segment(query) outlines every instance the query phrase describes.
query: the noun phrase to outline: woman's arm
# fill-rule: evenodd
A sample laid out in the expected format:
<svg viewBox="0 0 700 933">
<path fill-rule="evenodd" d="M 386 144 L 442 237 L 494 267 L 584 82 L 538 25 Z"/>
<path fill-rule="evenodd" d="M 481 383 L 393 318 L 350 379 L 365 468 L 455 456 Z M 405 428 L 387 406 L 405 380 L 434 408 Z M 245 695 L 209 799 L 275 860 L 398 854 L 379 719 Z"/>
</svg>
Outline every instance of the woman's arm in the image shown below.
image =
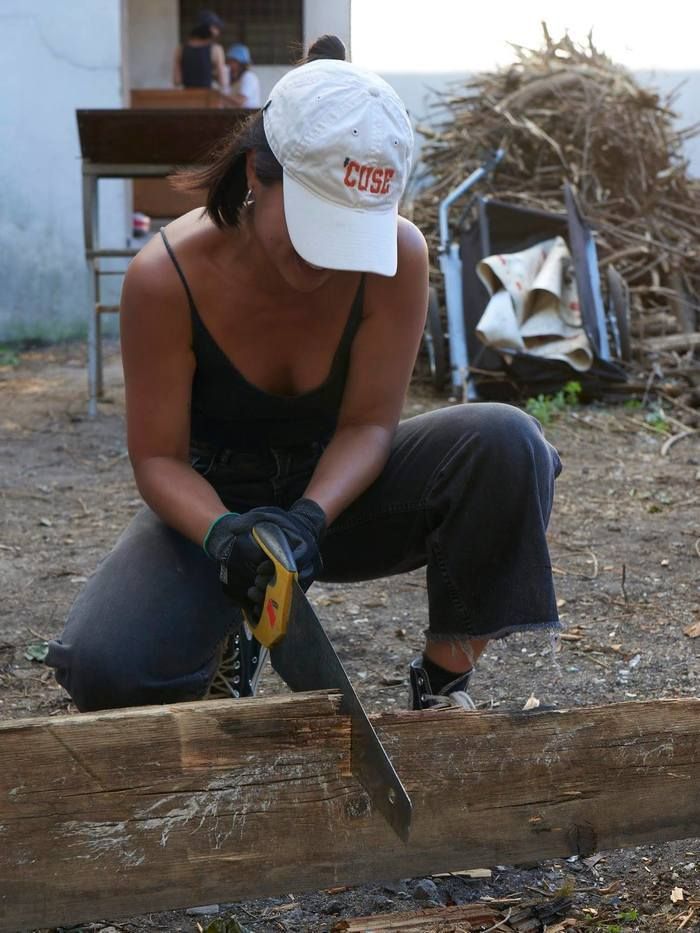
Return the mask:
<svg viewBox="0 0 700 933">
<path fill-rule="evenodd" d="M 182 70 L 181 65 L 182 49 L 179 45 L 174 52 L 172 73 L 173 85 L 177 88 L 182 86 Z"/>
<path fill-rule="evenodd" d="M 126 391 L 126 408 L 128 448 L 137 486 L 144 500 L 166 523 L 197 543 L 201 543 L 212 521 L 227 510 L 210 484 L 196 473 L 189 464 L 190 405 L 192 380 L 195 364 L 191 344 L 191 329 L 189 311 L 184 291 L 161 240 L 157 236 L 132 261 L 124 281 L 121 304 L 121 339 Z"/>
<path fill-rule="evenodd" d="M 213 69 L 219 86 L 219 90 L 223 93 L 228 93 L 230 82 L 230 73 L 226 63 L 224 51 L 222 46 L 218 44 L 212 44 L 211 48 Z"/>
<path fill-rule="evenodd" d="M 250 70 L 245 70 L 238 83 L 238 106 L 250 109 L 255 109 L 260 107 L 260 92 L 259 81 L 256 75 Z"/>
<path fill-rule="evenodd" d="M 336 432 L 319 462 L 305 494 L 324 508 L 329 524 L 376 479 L 387 461 L 418 350 L 426 317 L 428 286 L 428 255 L 424 238 L 414 225 L 402 219 L 399 224 L 399 263 L 396 277 L 368 276 L 365 292 L 364 316 L 353 345 L 350 370 Z"/>
</svg>

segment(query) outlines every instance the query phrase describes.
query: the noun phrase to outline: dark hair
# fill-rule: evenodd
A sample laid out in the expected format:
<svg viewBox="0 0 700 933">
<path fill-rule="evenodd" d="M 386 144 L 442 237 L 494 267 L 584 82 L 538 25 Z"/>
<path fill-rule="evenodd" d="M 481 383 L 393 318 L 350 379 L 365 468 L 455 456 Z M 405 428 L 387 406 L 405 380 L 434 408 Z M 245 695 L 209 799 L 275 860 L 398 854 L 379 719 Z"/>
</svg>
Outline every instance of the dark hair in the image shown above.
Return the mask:
<svg viewBox="0 0 700 933">
<path fill-rule="evenodd" d="M 328 59 L 344 61 L 347 57 L 346 48 L 344 44 L 340 38 L 332 34 L 324 34 L 315 40 L 309 49 L 307 55 L 295 63 L 298 65 L 304 64 L 321 59 Z"/>
<path fill-rule="evenodd" d="M 194 38 L 210 40 L 213 38 L 211 25 L 207 24 L 198 24 L 191 29 L 189 35 L 190 38 Z"/>
<path fill-rule="evenodd" d="M 207 190 L 206 212 L 218 228 L 236 226 L 248 189 L 246 169 L 246 152 L 253 150 L 255 171 L 262 184 L 272 184 L 282 180 L 282 167 L 271 150 L 264 131 L 262 110 L 247 119 L 232 137 L 226 139 L 209 154 L 206 164 L 199 168 L 177 172 L 172 182 L 177 189 L 186 191 Z"/>
<path fill-rule="evenodd" d="M 217 227 L 221 228 L 238 225 L 241 209 L 247 194 L 246 153 L 254 150 L 254 166 L 256 174 L 263 185 L 270 185 L 282 180 L 283 170 L 270 147 L 265 134 L 262 111 L 259 111 L 244 122 L 232 137 L 226 139 L 210 153 L 205 165 L 201 168 L 179 171 L 173 180 L 174 186 L 180 190 L 188 191 L 207 190 L 206 212 Z M 337 36 L 325 35 L 315 41 L 309 49 L 308 54 L 299 64 L 304 64 L 321 59 L 345 60 L 345 46 Z"/>
<path fill-rule="evenodd" d="M 211 10 L 203 9 L 198 12 L 195 26 L 198 27 L 203 26 L 211 28 L 212 26 L 222 30 L 225 24 L 223 19 L 218 14 Z"/>
</svg>

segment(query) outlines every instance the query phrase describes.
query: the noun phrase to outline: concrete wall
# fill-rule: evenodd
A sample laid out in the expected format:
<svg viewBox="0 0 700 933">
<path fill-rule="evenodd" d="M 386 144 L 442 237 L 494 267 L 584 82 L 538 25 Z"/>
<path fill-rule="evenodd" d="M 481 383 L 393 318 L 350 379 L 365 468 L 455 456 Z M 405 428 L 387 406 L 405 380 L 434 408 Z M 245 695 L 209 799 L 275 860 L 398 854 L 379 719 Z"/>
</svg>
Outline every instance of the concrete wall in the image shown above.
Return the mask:
<svg viewBox="0 0 700 933">
<path fill-rule="evenodd" d="M 322 34 L 331 33 L 339 36 L 349 49 L 351 40 L 350 27 L 350 0 L 306 0 L 304 7 L 303 38 L 305 51 L 311 43 Z M 255 66 L 261 85 L 261 96 L 264 101 L 274 85 L 287 69 L 281 66 Z"/>
<path fill-rule="evenodd" d="M 128 79 L 130 87 L 141 88 L 166 88 L 172 86 L 172 64 L 174 51 L 179 43 L 178 12 L 178 0 L 127 0 L 126 8 L 127 38 L 125 58 L 128 62 Z"/>
<path fill-rule="evenodd" d="M 303 38 L 305 51 L 318 36 L 328 33 L 338 35 L 345 43 L 349 50 L 351 46 L 350 13 L 351 0 L 306 0 L 304 7 Z M 284 74 L 287 69 L 280 66 L 255 66 L 261 85 L 261 95 L 264 101 L 276 82 Z"/>
<path fill-rule="evenodd" d="M 0 157 L 0 340 L 27 337 L 57 338 L 84 329 L 87 319 L 87 285 L 83 247 L 79 144 L 75 108 L 119 107 L 122 101 L 120 0 L 0 0 L 0 16 L 4 91 L 0 97 L 0 128 L 3 140 Z M 103 198 L 104 236 L 123 238 L 125 218 L 123 186 L 116 184 Z"/>
<path fill-rule="evenodd" d="M 135 88 L 166 88 L 172 86 L 171 70 L 173 51 L 179 42 L 178 0 L 127 0 L 127 28 L 128 38 L 126 56 L 128 63 L 129 86 Z M 304 7 L 303 38 L 305 48 L 322 33 L 335 33 L 350 47 L 350 0 L 306 0 Z M 261 93 L 264 99 L 276 82 L 287 69 L 282 66 L 255 64 L 255 70 L 261 84 Z"/>
<path fill-rule="evenodd" d="M 0 129 L 4 143 L 0 149 L 0 340 L 28 337 L 57 338 L 85 330 L 88 315 L 87 282 L 83 253 L 80 153 L 75 118 L 75 109 L 123 107 L 124 87 L 169 86 L 172 51 L 177 42 L 177 0 L 22 0 L 0 0 L 0 43 L 5 81 L 0 101 Z M 679 87 L 676 107 L 681 127 L 700 122 L 700 70 L 689 72 L 664 71 L 637 73 L 640 80 L 664 92 Z M 350 45 L 350 0 L 306 0 L 303 36 L 306 44 L 324 32 L 335 32 Z M 394 85 L 416 120 L 430 118 L 431 92 L 466 74 L 391 74 L 383 75 Z M 128 185 L 119 181 L 101 182 L 101 243 L 124 246 L 128 230 Z M 264 96 L 285 69 L 276 66 L 258 66 Z M 700 178 L 700 138 L 686 146 L 692 172 Z M 111 287 L 118 289 L 116 276 Z"/>
<path fill-rule="evenodd" d="M 342 39 L 349 51 L 351 51 L 351 5 L 350 0 L 306 0 L 304 7 L 304 41 L 306 47 L 322 34 L 335 34 Z"/>
<path fill-rule="evenodd" d="M 149 0 L 148 6 L 141 0 L 128 0 L 129 72 L 131 87 L 168 87 L 171 83 L 170 74 L 172 51 L 177 42 L 177 0 Z M 382 75 L 399 93 L 414 118 L 422 122 L 432 118 L 429 102 L 435 99 L 435 91 L 443 91 L 453 82 L 466 79 L 468 72 L 412 73 L 391 72 Z M 636 73 L 636 78 L 645 85 L 655 87 L 665 95 L 678 87 L 677 109 L 679 126 L 689 126 L 700 121 L 700 71 L 645 71 Z M 307 0 L 304 19 L 304 41 L 306 46 L 323 32 L 331 32 L 340 36 L 350 47 L 350 0 Z M 256 66 L 264 99 L 286 69 L 280 66 Z M 688 143 L 686 149 L 693 174 L 700 177 L 700 137 Z M 420 137 L 418 137 L 416 154 L 420 152 Z"/>
<path fill-rule="evenodd" d="M 658 70 L 636 72 L 635 77 L 646 86 L 655 88 L 665 96 L 677 90 L 673 108 L 677 115 L 677 127 L 689 127 L 693 125 L 700 125 L 700 70 Z M 695 177 L 700 179 L 700 135 L 692 140 L 686 142 L 684 148 L 689 161 L 689 171 Z"/>
<path fill-rule="evenodd" d="M 429 105 L 438 101 L 438 95 L 447 91 L 451 84 L 466 81 L 469 72 L 415 73 L 381 73 L 385 80 L 392 85 L 405 103 L 414 121 L 429 123 L 437 119 L 437 111 Z M 700 124 L 700 71 L 664 71 L 659 70 L 633 72 L 635 79 L 643 85 L 657 90 L 663 97 L 677 89 L 677 95 L 674 109 L 677 115 L 676 125 L 680 128 Z M 700 136 L 685 143 L 684 151 L 689 161 L 690 174 L 700 178 Z M 420 156 L 421 136 L 417 135 L 416 160 Z"/>
<path fill-rule="evenodd" d="M 178 0 L 0 0 L 0 40 L 4 77 L 3 93 L 0 97 L 0 127 L 4 142 L 0 149 L 0 340 L 31 338 L 56 339 L 85 332 L 88 318 L 87 274 L 84 259 L 80 155 L 75 109 L 121 108 L 127 98 L 129 87 L 170 87 L 172 53 L 178 41 Z M 115 181 L 100 181 L 100 245 L 126 246 L 130 222 L 130 183 Z M 336 32 L 350 44 L 350 0 L 306 0 L 304 42 L 324 32 Z M 285 69 L 274 65 L 257 68 L 265 96 Z M 108 303 L 117 299 L 120 278 L 103 279 L 103 297 Z M 110 316 L 107 327 L 116 328 L 116 319 Z"/>
</svg>

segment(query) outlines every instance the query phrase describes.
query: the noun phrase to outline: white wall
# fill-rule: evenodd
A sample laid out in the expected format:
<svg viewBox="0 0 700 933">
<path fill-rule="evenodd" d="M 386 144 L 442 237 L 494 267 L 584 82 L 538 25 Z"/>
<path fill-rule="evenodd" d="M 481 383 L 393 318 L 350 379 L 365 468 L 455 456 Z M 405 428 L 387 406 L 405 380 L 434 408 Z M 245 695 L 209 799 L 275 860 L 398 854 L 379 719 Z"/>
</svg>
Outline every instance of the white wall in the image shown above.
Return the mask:
<svg viewBox="0 0 700 933">
<path fill-rule="evenodd" d="M 128 47 L 127 51 L 129 82 L 131 88 L 144 88 L 171 87 L 172 54 L 179 41 L 178 0 L 127 0 L 128 16 Z M 317 37 L 325 33 L 337 34 L 350 48 L 350 0 L 306 0 L 304 5 L 303 40 L 305 48 Z M 261 94 L 264 100 L 276 81 L 288 70 L 284 66 L 255 64 L 255 70 L 261 85 Z"/>
<path fill-rule="evenodd" d="M 304 7 L 304 39 L 306 47 L 322 34 L 333 34 L 341 38 L 351 53 L 351 0 L 306 0 Z"/>
<path fill-rule="evenodd" d="M 127 44 L 125 57 L 128 62 L 128 78 L 130 87 L 141 88 L 166 88 L 172 86 L 172 65 L 174 50 L 179 45 L 178 0 L 127 0 Z"/>
<path fill-rule="evenodd" d="M 685 70 L 658 69 L 654 71 L 643 71 L 635 72 L 636 79 L 645 86 L 656 88 L 664 96 L 677 91 L 673 108 L 677 116 L 676 123 L 677 127 L 689 127 L 693 125 L 700 125 L 700 69 Z M 700 134 L 693 139 L 685 142 L 684 150 L 689 162 L 689 173 L 696 178 L 700 178 Z"/>
<path fill-rule="evenodd" d="M 478 10 L 461 0 L 410 0 L 352 0 L 353 60 L 379 72 L 398 88 L 412 113 L 425 117 L 422 99 L 428 86 L 444 87 L 450 75 L 487 72 L 506 67 L 515 60 L 514 45 L 537 50 L 543 46 L 542 22 L 546 22 L 550 36 L 556 41 L 567 33 L 578 46 L 587 47 L 589 34 L 597 50 L 632 72 L 639 81 L 667 92 L 681 84 L 677 104 L 679 129 L 700 122 L 700 60 L 697 49 L 700 30 L 700 4 L 686 0 L 665 0 L 660 8 L 632 8 L 629 4 L 598 0 L 537 0 L 536 4 L 513 0 L 484 5 Z M 700 139 L 686 144 L 692 174 L 700 178 Z"/>
<path fill-rule="evenodd" d="M 24 336 L 56 338 L 85 328 L 88 313 L 87 280 L 83 251 L 80 155 L 75 116 L 75 109 L 123 107 L 123 64 L 132 86 L 169 86 L 171 53 L 177 42 L 177 0 L 0 0 L 0 56 L 3 66 L 3 92 L 0 96 L 0 275 L 0 341 Z M 375 17 L 404 7 L 404 0 L 353 0 L 354 59 L 375 68 L 396 53 L 419 65 L 420 54 L 443 54 L 441 43 L 408 39 L 401 31 L 413 21 L 408 14 L 386 26 Z M 700 70 L 678 59 L 679 71 L 666 67 L 652 72 L 636 69 L 637 78 L 665 92 L 680 85 L 676 107 L 681 127 L 700 122 Z M 416 119 L 426 119 L 432 89 L 444 88 L 450 80 L 468 73 L 389 73 L 378 69 L 394 85 Z M 304 44 L 326 32 L 337 33 L 350 45 L 350 0 L 305 0 Z M 127 231 L 128 207 L 124 182 L 101 182 L 101 243 L 123 246 Z M 372 18 L 367 33 L 377 45 L 377 61 L 364 60 L 359 19 L 354 13 L 368 6 Z M 452 19 L 438 15 L 412 23 L 423 32 L 432 24 L 446 43 Z M 277 66 L 258 66 L 264 97 L 285 69 Z M 700 177 L 700 138 L 686 144 L 692 173 Z M 466 35 L 462 34 L 458 48 L 475 71 L 473 57 L 466 54 Z M 481 41 L 471 33 L 472 44 Z"/>
<path fill-rule="evenodd" d="M 74 333 L 87 323 L 87 282 L 83 250 L 80 157 L 75 108 L 121 107 L 121 0 L 0 0 L 0 42 L 2 47 L 3 91 L 0 97 L 0 179 L 0 340 L 27 336 L 52 338 Z M 117 184 L 104 198 L 105 236 L 123 238 L 125 214 L 122 186 Z"/>
<path fill-rule="evenodd" d="M 304 50 L 319 36 L 328 33 L 335 34 L 341 38 L 349 50 L 351 46 L 350 15 L 351 0 L 305 0 L 304 9 L 303 36 Z M 260 80 L 262 100 L 266 99 L 275 83 L 288 69 L 281 66 L 256 66 L 256 72 Z"/>
<path fill-rule="evenodd" d="M 438 100 L 439 95 L 447 92 L 452 83 L 466 81 L 470 72 L 455 72 L 428 73 L 380 72 L 383 78 L 392 85 L 406 105 L 414 122 L 429 123 L 437 119 L 437 112 L 429 104 Z M 677 128 L 700 124 L 700 70 L 686 71 L 657 70 L 633 72 L 634 77 L 642 86 L 656 89 L 663 97 L 678 88 L 675 106 Z M 684 144 L 684 152 L 689 161 L 689 171 L 692 176 L 700 178 L 700 136 Z M 422 140 L 417 133 L 415 160 L 419 158 Z"/>
</svg>

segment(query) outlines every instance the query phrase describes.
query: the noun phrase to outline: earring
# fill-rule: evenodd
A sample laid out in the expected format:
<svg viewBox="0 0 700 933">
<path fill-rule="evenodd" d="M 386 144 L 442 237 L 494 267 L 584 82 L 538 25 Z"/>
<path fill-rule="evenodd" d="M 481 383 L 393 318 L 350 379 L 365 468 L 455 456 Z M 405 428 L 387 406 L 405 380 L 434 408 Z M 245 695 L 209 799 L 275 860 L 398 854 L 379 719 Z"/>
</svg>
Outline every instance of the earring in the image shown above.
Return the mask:
<svg viewBox="0 0 700 933">
<path fill-rule="evenodd" d="M 248 189 L 248 191 L 246 195 L 243 203 L 245 207 L 249 207 L 255 204 L 255 197 L 254 193 L 252 189 Z"/>
</svg>

